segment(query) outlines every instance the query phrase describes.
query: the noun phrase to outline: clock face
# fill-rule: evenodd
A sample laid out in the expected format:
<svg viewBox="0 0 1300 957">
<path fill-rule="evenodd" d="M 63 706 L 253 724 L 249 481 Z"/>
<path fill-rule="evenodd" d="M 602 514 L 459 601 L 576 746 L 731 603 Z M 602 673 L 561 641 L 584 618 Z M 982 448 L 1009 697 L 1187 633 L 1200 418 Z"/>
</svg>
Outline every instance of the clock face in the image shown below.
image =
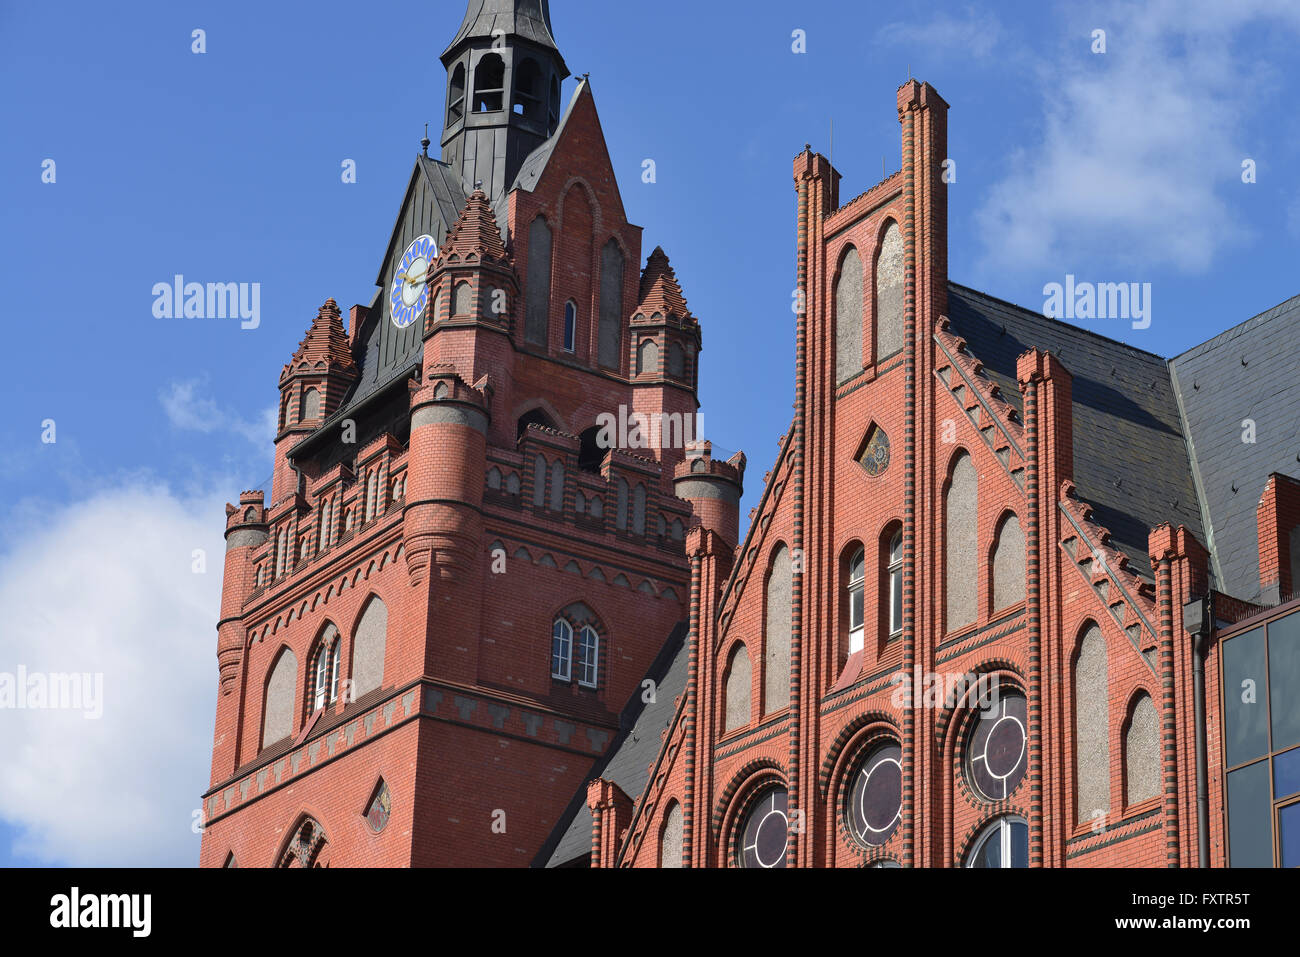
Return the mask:
<svg viewBox="0 0 1300 957">
<path fill-rule="evenodd" d="M 399 328 L 406 328 L 425 312 L 428 296 L 428 282 L 437 254 L 437 244 L 430 235 L 421 235 L 410 244 L 396 267 L 390 292 L 390 310 L 393 323 Z"/>
</svg>

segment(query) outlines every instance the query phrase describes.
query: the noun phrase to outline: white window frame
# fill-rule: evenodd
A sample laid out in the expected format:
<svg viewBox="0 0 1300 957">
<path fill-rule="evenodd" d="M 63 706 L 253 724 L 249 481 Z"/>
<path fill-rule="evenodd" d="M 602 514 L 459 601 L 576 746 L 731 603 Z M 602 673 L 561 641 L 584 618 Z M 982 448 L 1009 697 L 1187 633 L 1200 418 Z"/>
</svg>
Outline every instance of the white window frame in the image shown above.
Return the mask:
<svg viewBox="0 0 1300 957">
<path fill-rule="evenodd" d="M 848 648 L 850 655 L 864 649 L 865 640 L 865 549 L 859 549 L 849 561 L 849 579 L 846 586 L 848 606 Z M 854 602 L 855 592 L 858 598 L 858 618 L 854 621 Z"/>
<path fill-rule="evenodd" d="M 579 677 L 578 682 L 580 686 L 593 689 L 598 688 L 600 635 L 592 625 L 586 624 L 579 631 Z"/>
<path fill-rule="evenodd" d="M 551 675 L 554 680 L 571 681 L 572 673 L 573 632 L 571 624 L 563 618 L 557 618 L 553 624 L 551 658 Z M 557 643 L 561 643 L 562 651 L 557 648 Z"/>
<path fill-rule="evenodd" d="M 886 586 L 889 592 L 888 598 L 889 614 L 889 639 L 901 635 L 903 628 L 903 602 L 902 587 L 903 565 L 902 533 L 900 529 L 891 539 Z M 899 583 L 895 588 L 895 581 Z"/>
<path fill-rule="evenodd" d="M 1011 869 L 1011 846 L 1012 824 L 1017 823 L 1027 826 L 1027 821 L 1017 815 L 1004 815 L 989 824 L 982 835 L 968 853 L 966 865 L 967 869 L 976 869 L 975 861 L 979 858 L 989 842 L 995 839 L 999 841 L 1000 859 L 1000 869 Z"/>
</svg>

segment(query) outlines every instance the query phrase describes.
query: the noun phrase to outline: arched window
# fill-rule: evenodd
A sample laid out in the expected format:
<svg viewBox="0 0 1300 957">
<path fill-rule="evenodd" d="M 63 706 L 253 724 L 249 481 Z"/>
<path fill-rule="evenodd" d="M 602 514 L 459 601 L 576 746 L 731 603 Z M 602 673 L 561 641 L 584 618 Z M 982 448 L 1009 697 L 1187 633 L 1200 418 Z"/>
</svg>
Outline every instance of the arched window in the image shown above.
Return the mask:
<svg viewBox="0 0 1300 957">
<path fill-rule="evenodd" d="M 686 379 L 685 354 L 679 342 L 674 341 L 669 344 L 667 366 L 668 375 L 676 379 L 681 380 Z"/>
<path fill-rule="evenodd" d="M 624 260 L 622 251 L 616 241 L 612 239 L 603 247 L 601 254 L 600 309 L 598 328 L 598 361 L 601 366 L 616 369 L 621 368 L 622 346 Z"/>
<path fill-rule="evenodd" d="M 526 56 L 519 64 L 515 72 L 515 102 L 512 111 L 530 121 L 540 121 L 542 117 L 545 91 L 541 70 L 536 61 Z"/>
<path fill-rule="evenodd" d="M 671 800 L 666 811 L 660 837 L 659 868 L 682 868 L 683 829 L 683 814 L 681 806 L 676 800 Z"/>
<path fill-rule="evenodd" d="M 469 282 L 460 282 L 455 285 L 453 292 L 452 314 L 456 316 L 468 316 L 472 314 L 472 288 Z"/>
<path fill-rule="evenodd" d="M 321 399 L 319 390 L 313 387 L 307 389 L 303 396 L 302 415 L 302 419 L 306 421 L 314 420 L 319 418 L 321 410 Z"/>
<path fill-rule="evenodd" d="M 842 383 L 862 370 L 863 276 L 861 260 L 856 248 L 849 246 L 841 261 L 839 274 L 835 287 L 835 321 L 836 381 Z"/>
<path fill-rule="evenodd" d="M 551 673 L 552 678 L 568 682 L 571 678 L 573 628 L 564 618 L 559 618 L 553 623 L 552 642 Z"/>
<path fill-rule="evenodd" d="M 875 280 L 875 321 L 876 343 L 875 358 L 878 363 L 901 351 L 903 344 L 903 306 L 904 252 L 902 235 L 896 222 L 891 221 L 884 234 L 876 261 Z"/>
<path fill-rule="evenodd" d="M 958 454 L 953 463 L 950 483 L 945 495 L 946 547 L 945 578 L 946 590 L 946 631 L 950 632 L 975 622 L 977 615 L 977 591 L 978 575 L 972 574 L 978 566 L 977 540 L 978 520 L 977 474 L 970 455 L 963 451 Z"/>
<path fill-rule="evenodd" d="M 1144 692 L 1139 692 L 1133 703 L 1125 736 L 1125 764 L 1126 806 L 1131 806 L 1158 795 L 1161 772 L 1159 752 L 1159 725 L 1157 712 L 1151 697 Z"/>
<path fill-rule="evenodd" d="M 325 503 L 321 512 L 321 522 L 319 532 L 319 544 L 318 551 L 322 551 L 330 547 L 332 540 L 333 501 L 331 497 Z"/>
<path fill-rule="evenodd" d="M 1081 636 L 1074 666 L 1074 722 L 1076 765 L 1076 821 L 1082 823 L 1110 810 L 1110 760 L 1108 703 L 1109 693 L 1107 647 L 1103 633 L 1096 623 L 1090 623 Z"/>
<path fill-rule="evenodd" d="M 645 522 L 646 514 L 646 493 L 644 485 L 638 484 L 633 492 L 633 533 L 639 536 L 644 536 L 646 528 Z"/>
<path fill-rule="evenodd" d="M 455 67 L 450 80 L 448 90 L 448 114 L 447 125 L 450 126 L 463 118 L 464 112 L 465 80 L 465 67 L 463 63 Z"/>
<path fill-rule="evenodd" d="M 533 473 L 533 507 L 540 510 L 544 505 L 546 500 L 547 463 L 544 456 L 539 453 L 534 456 Z"/>
<path fill-rule="evenodd" d="M 502 476 L 500 471 L 495 465 L 488 470 L 486 481 L 487 487 L 494 490 L 500 490 L 502 483 Z"/>
<path fill-rule="evenodd" d="M 849 559 L 845 578 L 846 600 L 848 623 L 848 651 L 851 655 L 864 649 L 864 613 L 865 551 L 859 546 Z"/>
<path fill-rule="evenodd" d="M 568 301 L 565 306 L 564 325 L 564 336 L 563 347 L 566 352 L 573 353 L 576 348 L 576 332 L 577 310 L 576 304 L 572 301 Z"/>
<path fill-rule="evenodd" d="M 294 699 L 296 688 L 297 660 L 293 651 L 287 647 L 282 647 L 268 676 L 265 693 L 263 713 L 263 729 L 261 747 L 265 748 L 290 736 L 293 730 Z"/>
<path fill-rule="evenodd" d="M 345 512 L 344 523 L 344 528 L 345 532 L 349 531 L 352 529 L 354 522 L 354 509 L 349 509 Z"/>
<path fill-rule="evenodd" d="M 542 427 L 558 431 L 558 427 L 554 421 L 540 406 L 527 412 L 517 420 L 517 440 L 522 438 L 530 425 L 536 424 Z"/>
<path fill-rule="evenodd" d="M 365 522 L 368 522 L 375 517 L 378 495 L 378 472 L 375 470 L 371 470 L 368 476 L 366 490 Z"/>
<path fill-rule="evenodd" d="M 314 657 L 314 672 L 311 692 L 312 710 L 315 711 L 336 702 L 338 694 L 340 654 L 341 642 L 336 628 L 331 624 L 326 627 L 319 640 Z"/>
<path fill-rule="evenodd" d="M 560 84 L 557 76 L 552 75 L 550 85 L 550 89 L 548 113 L 548 131 L 553 131 L 558 122 L 560 106 Z"/>
<path fill-rule="evenodd" d="M 526 291 L 527 305 L 525 312 L 525 341 L 531 344 L 545 346 L 547 342 L 550 301 L 552 250 L 552 233 L 545 219 L 539 216 L 530 223 L 528 235 Z"/>
<path fill-rule="evenodd" d="M 578 459 L 578 466 L 581 471 L 599 474 L 607 450 L 601 446 L 601 427 L 593 426 L 581 432 Z"/>
<path fill-rule="evenodd" d="M 742 643 L 738 643 L 732 653 L 727 666 L 724 689 L 724 733 L 739 728 L 746 727 L 751 720 L 752 675 L 750 657 L 746 646 Z"/>
<path fill-rule="evenodd" d="M 882 591 L 882 604 L 886 606 L 887 614 L 886 624 L 888 640 L 901 636 L 903 629 L 903 546 L 902 531 L 900 527 L 889 536 L 887 554 L 887 562 Z"/>
<path fill-rule="evenodd" d="M 504 62 L 499 54 L 489 53 L 479 60 L 474 73 L 474 112 L 494 112 L 503 110 L 504 92 L 504 79 L 505 69 Z"/>
<path fill-rule="evenodd" d="M 551 464 L 550 477 L 550 489 L 549 506 L 552 511 L 563 512 L 563 501 L 565 485 L 564 468 L 563 463 L 558 459 Z"/>
<path fill-rule="evenodd" d="M 353 639 L 352 680 L 352 700 L 382 686 L 384 672 L 388 615 L 385 603 L 377 596 L 371 598 L 356 628 Z"/>
<path fill-rule="evenodd" d="M 659 350 L 657 342 L 652 339 L 645 339 L 638 348 L 637 369 L 637 375 L 656 375 L 659 370 Z"/>
<path fill-rule="evenodd" d="M 629 490 L 627 482 L 621 476 L 616 482 L 617 501 L 615 521 L 617 531 L 626 531 L 628 526 L 628 504 Z"/>
<path fill-rule="evenodd" d="M 790 701 L 790 651 L 792 620 L 791 615 L 791 602 L 793 581 L 790 550 L 782 543 L 771 556 L 765 591 L 764 678 L 763 714 L 768 714 L 788 708 Z"/>
<path fill-rule="evenodd" d="M 995 820 L 982 832 L 968 856 L 966 867 L 971 868 L 1025 868 L 1029 867 L 1028 852 L 1028 826 L 1025 820 L 1017 816 L 1005 816 Z"/>
<path fill-rule="evenodd" d="M 431 321 L 435 323 L 441 321 L 444 317 L 444 289 L 440 285 L 434 294 L 430 312 Z"/>
<path fill-rule="evenodd" d="M 1026 562 L 1025 539 L 1018 516 L 1008 512 L 997 529 L 992 564 L 992 609 L 996 611 L 1024 601 L 1026 584 Z"/>
<path fill-rule="evenodd" d="M 684 529 L 683 524 L 680 519 L 674 518 L 670 525 L 670 537 L 675 541 L 681 541 L 684 537 Z"/>
<path fill-rule="evenodd" d="M 589 624 L 582 627 L 579 633 L 578 654 L 578 681 L 581 686 L 595 689 L 598 685 L 599 643 L 599 636 L 594 627 Z"/>
</svg>

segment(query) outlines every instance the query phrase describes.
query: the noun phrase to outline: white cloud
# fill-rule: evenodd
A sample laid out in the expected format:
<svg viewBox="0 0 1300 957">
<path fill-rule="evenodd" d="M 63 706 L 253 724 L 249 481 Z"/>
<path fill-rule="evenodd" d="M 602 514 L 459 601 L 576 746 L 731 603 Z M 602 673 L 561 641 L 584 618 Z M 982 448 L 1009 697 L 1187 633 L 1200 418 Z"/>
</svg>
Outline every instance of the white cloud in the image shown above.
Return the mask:
<svg viewBox="0 0 1300 957">
<path fill-rule="evenodd" d="M 72 505 L 46 510 L 41 520 L 8 539 L 0 561 L 0 671 L 103 673 L 102 717 L 95 721 L 79 711 L 0 709 L 0 816 L 16 827 L 15 853 L 49 863 L 79 865 L 196 865 L 200 837 L 191 831 L 192 815 L 208 782 L 216 693 L 215 632 L 224 559 L 222 498 L 216 494 L 177 495 L 164 484 L 133 481 Z M 192 572 L 194 549 L 206 551 L 206 573 Z"/>
<path fill-rule="evenodd" d="M 1074 18 L 1064 29 L 1070 41 L 1041 67 L 1035 85 L 1045 98 L 1041 140 L 1012 154 L 1005 178 L 993 187 L 978 216 L 988 259 L 994 266 L 1070 270 L 1083 257 L 1099 256 L 1116 264 L 1141 267 L 1168 265 L 1190 273 L 1206 269 L 1220 250 L 1245 238 L 1231 213 L 1231 189 L 1241 189 L 1241 161 L 1251 154 L 1242 146 L 1242 123 L 1269 93 L 1270 68 L 1241 51 L 1233 41 L 1246 29 L 1300 30 L 1300 7 L 1275 0 L 1156 0 L 1148 3 L 1115 2 Z M 1106 30 L 1106 53 L 1094 54 L 1090 50 L 1092 29 Z"/>
<path fill-rule="evenodd" d="M 179 429 L 207 434 L 226 432 L 242 436 L 262 450 L 274 440 L 276 426 L 276 408 L 272 406 L 265 409 L 258 419 L 247 420 L 233 410 L 221 407 L 214 399 L 204 393 L 206 386 L 205 378 L 171 382 L 158 396 L 171 425 Z"/>
<path fill-rule="evenodd" d="M 985 58 L 991 54 L 1002 37 L 1003 29 L 997 17 L 987 12 L 978 12 L 968 7 L 962 15 L 939 13 L 927 21 L 907 21 L 890 23 L 880 29 L 876 37 L 877 42 L 885 45 L 917 47 L 927 55 L 937 52 L 952 53 L 974 58 Z"/>
</svg>

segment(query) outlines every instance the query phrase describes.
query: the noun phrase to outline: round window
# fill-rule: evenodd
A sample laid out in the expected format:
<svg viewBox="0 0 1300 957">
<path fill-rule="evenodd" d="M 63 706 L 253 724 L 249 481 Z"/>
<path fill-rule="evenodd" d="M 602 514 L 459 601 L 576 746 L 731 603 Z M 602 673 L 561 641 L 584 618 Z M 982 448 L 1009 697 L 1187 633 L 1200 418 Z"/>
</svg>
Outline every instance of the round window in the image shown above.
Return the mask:
<svg viewBox="0 0 1300 957">
<path fill-rule="evenodd" d="M 1026 699 L 1018 690 L 996 693 L 977 714 L 977 718 L 969 738 L 967 750 L 967 770 L 970 781 L 978 792 L 987 800 L 1001 800 L 1010 796 L 1024 777 L 1027 761 Z"/>
<path fill-rule="evenodd" d="M 779 786 L 764 791 L 753 803 L 746 814 L 742 828 L 741 864 L 747 868 L 784 868 L 788 841 L 788 795 L 785 788 Z"/>
<path fill-rule="evenodd" d="M 853 777 L 848 810 L 848 824 L 855 838 L 868 847 L 882 846 L 896 830 L 901 818 L 902 777 L 900 745 L 889 743 L 875 748 L 859 766 Z"/>
</svg>

